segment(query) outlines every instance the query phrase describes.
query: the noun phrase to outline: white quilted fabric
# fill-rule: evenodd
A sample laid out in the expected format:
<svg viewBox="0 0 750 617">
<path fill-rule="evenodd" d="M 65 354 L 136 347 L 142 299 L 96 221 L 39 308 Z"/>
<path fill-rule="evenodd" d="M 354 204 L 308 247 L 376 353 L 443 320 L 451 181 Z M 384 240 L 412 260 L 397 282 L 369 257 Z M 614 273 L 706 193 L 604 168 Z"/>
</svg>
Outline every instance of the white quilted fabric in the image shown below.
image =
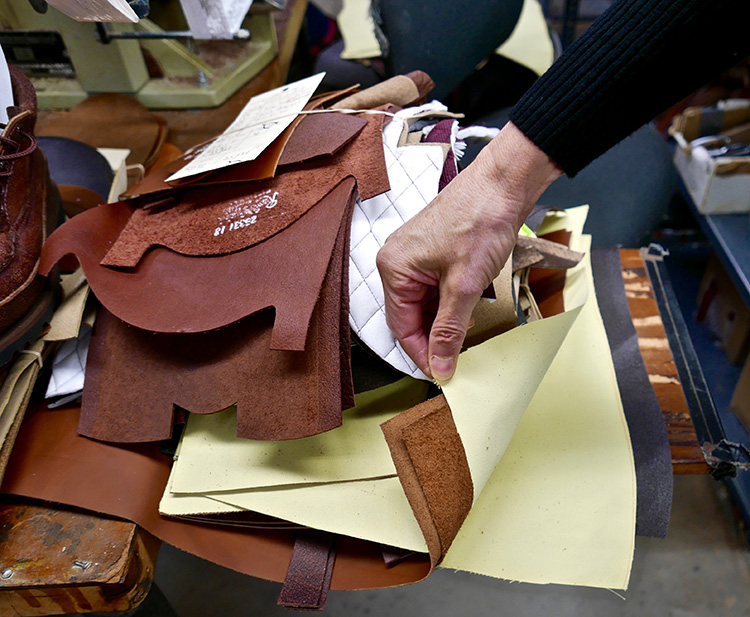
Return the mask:
<svg viewBox="0 0 750 617">
<path fill-rule="evenodd" d="M 350 325 L 362 342 L 396 369 L 418 379 L 429 380 L 405 353 L 386 324 L 383 287 L 376 265 L 376 255 L 388 236 L 425 207 L 438 194 L 438 186 L 443 164 L 443 150 L 441 146 L 421 144 L 398 147 L 399 138 L 406 125 L 406 119 L 424 111 L 446 111 L 446 107 L 436 101 L 419 107 L 403 109 L 384 129 L 383 134 L 385 156 L 391 189 L 386 193 L 364 201 L 357 200 L 352 218 L 349 279 L 350 287 Z"/>
<path fill-rule="evenodd" d="M 45 398 L 52 398 L 71 394 L 82 391 L 84 383 L 85 369 L 92 328 L 83 324 L 79 338 L 65 341 L 57 352 L 53 364 L 52 372 L 46 393 Z"/>
</svg>

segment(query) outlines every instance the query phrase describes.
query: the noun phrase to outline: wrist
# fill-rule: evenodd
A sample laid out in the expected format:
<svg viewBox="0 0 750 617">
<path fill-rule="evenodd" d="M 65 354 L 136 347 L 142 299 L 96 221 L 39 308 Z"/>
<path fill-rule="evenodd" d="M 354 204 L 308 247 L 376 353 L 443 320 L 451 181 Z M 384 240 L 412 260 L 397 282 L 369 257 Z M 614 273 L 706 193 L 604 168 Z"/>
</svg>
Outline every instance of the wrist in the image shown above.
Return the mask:
<svg viewBox="0 0 750 617">
<path fill-rule="evenodd" d="M 503 201 L 513 205 L 518 218 L 513 223 L 518 230 L 546 188 L 564 173 L 562 169 L 544 152 L 512 123 L 508 122 L 497 136 L 482 151 L 473 164 L 477 164 L 483 168 L 483 172 L 496 186 L 503 196 Z"/>
</svg>

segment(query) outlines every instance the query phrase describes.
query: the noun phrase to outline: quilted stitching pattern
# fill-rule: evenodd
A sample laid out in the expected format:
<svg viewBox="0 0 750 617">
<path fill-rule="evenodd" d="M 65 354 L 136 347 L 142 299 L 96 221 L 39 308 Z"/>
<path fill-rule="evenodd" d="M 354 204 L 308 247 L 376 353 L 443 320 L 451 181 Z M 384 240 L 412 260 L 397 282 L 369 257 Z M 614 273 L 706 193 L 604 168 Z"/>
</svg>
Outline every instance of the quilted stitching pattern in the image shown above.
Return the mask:
<svg viewBox="0 0 750 617">
<path fill-rule="evenodd" d="M 404 109 L 383 130 L 384 149 L 391 191 L 367 200 L 357 200 L 354 210 L 351 230 L 350 271 L 350 325 L 364 343 L 396 369 L 418 379 L 428 379 L 405 353 L 386 324 L 383 287 L 376 265 L 376 254 L 389 235 L 424 208 L 437 194 L 443 163 L 443 151 L 440 146 L 416 145 L 398 147 L 398 141 L 405 124 L 403 119 L 426 109 L 446 109 L 433 103 L 422 107 Z"/>
<path fill-rule="evenodd" d="M 80 338 L 65 341 L 56 354 L 53 364 L 52 372 L 46 393 L 45 398 L 57 397 L 80 392 L 83 388 L 86 363 L 91 332 L 91 327 L 83 326 Z"/>
</svg>

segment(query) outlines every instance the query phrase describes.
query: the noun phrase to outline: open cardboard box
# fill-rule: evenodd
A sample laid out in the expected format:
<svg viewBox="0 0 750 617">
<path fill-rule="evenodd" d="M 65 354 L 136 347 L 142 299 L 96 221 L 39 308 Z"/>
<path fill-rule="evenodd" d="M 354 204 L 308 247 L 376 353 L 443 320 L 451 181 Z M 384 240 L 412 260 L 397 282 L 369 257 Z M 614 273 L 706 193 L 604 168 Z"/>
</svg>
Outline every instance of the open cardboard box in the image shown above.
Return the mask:
<svg viewBox="0 0 750 617">
<path fill-rule="evenodd" d="M 703 146 L 692 147 L 691 142 L 699 137 L 713 135 L 724 135 L 736 142 L 750 142 L 750 100 L 735 102 L 725 108 L 696 107 L 687 109 L 673 120 L 670 133 L 677 143 L 674 159 L 674 163 L 699 211 L 704 214 L 750 212 L 750 156 L 736 157 L 711 157 Z"/>
</svg>

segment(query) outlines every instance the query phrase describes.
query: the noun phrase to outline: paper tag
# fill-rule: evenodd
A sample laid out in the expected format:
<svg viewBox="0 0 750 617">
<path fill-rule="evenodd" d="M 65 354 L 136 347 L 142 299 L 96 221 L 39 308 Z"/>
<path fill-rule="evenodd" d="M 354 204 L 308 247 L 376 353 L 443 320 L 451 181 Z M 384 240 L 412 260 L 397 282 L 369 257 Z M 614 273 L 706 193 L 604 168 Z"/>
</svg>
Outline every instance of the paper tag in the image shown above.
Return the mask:
<svg viewBox="0 0 750 617">
<path fill-rule="evenodd" d="M 167 182 L 211 171 L 239 163 L 254 160 L 287 128 L 309 100 L 319 85 L 325 73 L 319 74 L 281 87 L 254 97 L 250 100 L 227 130 L 184 167 L 168 178 Z"/>
</svg>

